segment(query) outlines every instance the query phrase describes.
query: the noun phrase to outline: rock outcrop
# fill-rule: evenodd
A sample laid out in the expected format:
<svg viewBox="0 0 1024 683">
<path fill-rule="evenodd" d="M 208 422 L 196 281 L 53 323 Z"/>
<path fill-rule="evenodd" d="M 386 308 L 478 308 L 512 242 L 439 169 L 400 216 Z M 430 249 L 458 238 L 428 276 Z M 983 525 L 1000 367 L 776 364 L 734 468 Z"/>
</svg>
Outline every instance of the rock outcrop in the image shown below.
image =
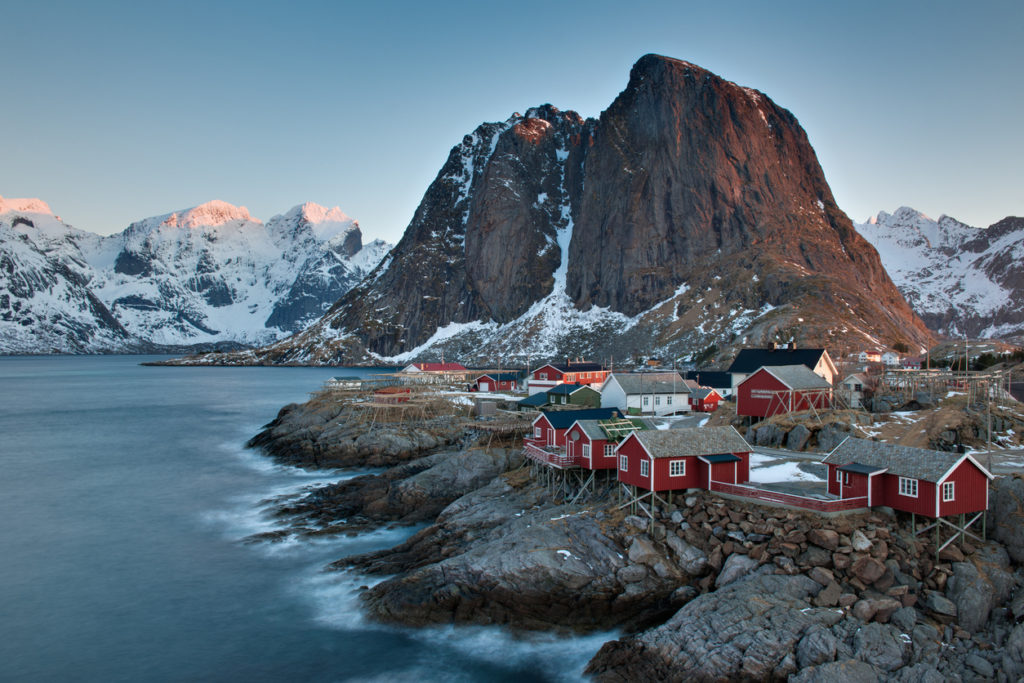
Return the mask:
<svg viewBox="0 0 1024 683">
<path fill-rule="evenodd" d="M 422 346 L 441 328 L 448 352 L 470 358 L 534 352 L 628 355 L 638 343 L 674 355 L 712 346 L 724 351 L 741 336 L 751 343 L 783 339 L 827 345 L 870 336 L 893 342 L 925 343 L 931 337 L 887 276 L 876 253 L 836 205 L 807 137 L 793 116 L 759 92 L 729 82 L 690 63 L 649 54 L 635 63 L 626 88 L 596 121 L 545 105 L 499 123 L 485 123 L 456 146 L 426 193 L 400 243 L 368 279 L 337 302 L 323 320 L 305 332 L 245 358 L 250 362 L 347 362 L 394 356 Z M 570 332 L 577 325 L 592 331 L 585 337 Z"/>
</svg>

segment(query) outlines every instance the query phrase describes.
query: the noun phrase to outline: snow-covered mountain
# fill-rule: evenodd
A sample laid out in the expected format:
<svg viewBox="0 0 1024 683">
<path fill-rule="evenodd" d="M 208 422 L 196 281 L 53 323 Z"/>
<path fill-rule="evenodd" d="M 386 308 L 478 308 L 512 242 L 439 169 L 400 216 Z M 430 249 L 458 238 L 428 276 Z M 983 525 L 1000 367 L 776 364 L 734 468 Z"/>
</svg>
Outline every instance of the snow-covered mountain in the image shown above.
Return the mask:
<svg viewBox="0 0 1024 683">
<path fill-rule="evenodd" d="M 966 334 L 972 338 L 1006 338 L 1024 335 L 1024 218 L 1009 217 L 987 228 L 971 227 L 944 214 L 936 221 L 910 207 L 901 207 L 892 214 L 882 212 L 855 227 L 878 251 L 884 266 L 897 286 L 917 313 L 932 330 L 957 338 Z"/>
<path fill-rule="evenodd" d="M 315 320 L 381 260 L 390 247 L 379 239 L 363 246 L 359 224 L 339 210 L 307 203 L 262 223 L 244 208 L 217 201 L 132 223 L 125 231 L 104 238 L 66 225 L 39 199 L 0 199 L 0 248 L 5 267 L 0 313 L 3 317 L 0 353 L 133 351 L 162 346 L 177 347 L 231 343 L 247 345 L 270 342 L 300 330 Z M 70 326 L 77 332 L 62 343 L 56 331 Z"/>
</svg>

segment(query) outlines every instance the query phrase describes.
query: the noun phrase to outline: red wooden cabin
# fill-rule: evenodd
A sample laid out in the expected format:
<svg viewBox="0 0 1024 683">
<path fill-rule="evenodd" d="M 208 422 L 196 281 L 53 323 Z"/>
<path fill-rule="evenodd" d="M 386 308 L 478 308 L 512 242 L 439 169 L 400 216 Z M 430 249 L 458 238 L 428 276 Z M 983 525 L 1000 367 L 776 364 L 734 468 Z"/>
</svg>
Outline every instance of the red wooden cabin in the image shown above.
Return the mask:
<svg viewBox="0 0 1024 683">
<path fill-rule="evenodd" d="M 602 427 L 602 421 L 594 419 L 585 419 L 576 421 L 568 430 L 566 441 L 566 451 L 581 468 L 592 470 L 608 470 L 615 469 L 617 465 L 616 440 L 610 437 L 608 431 Z"/>
<path fill-rule="evenodd" d="M 845 440 L 822 461 L 828 466 L 828 489 L 830 493 L 845 498 L 868 496 L 868 506 L 887 506 L 897 510 L 934 518 L 986 511 L 988 506 L 988 483 L 994 477 L 970 455 L 907 447 L 851 437 Z"/>
<path fill-rule="evenodd" d="M 640 431 L 631 434 L 618 445 L 618 477 L 621 482 L 649 491 L 661 492 L 694 488 L 708 489 L 712 480 L 736 484 L 749 480 L 749 461 L 750 447 L 733 427 L 698 427 L 698 428 Z"/>
<path fill-rule="evenodd" d="M 515 391 L 518 387 L 518 379 L 516 373 L 490 373 L 481 375 L 475 379 L 472 390 L 482 392 L 505 391 Z"/>
<path fill-rule="evenodd" d="M 565 383 L 598 386 L 603 383 L 610 371 L 605 369 L 601 364 L 584 361 L 568 361 L 564 363 L 550 363 L 535 369 L 531 374 L 528 383 L 530 394 L 545 391 L 559 384 Z"/>
<path fill-rule="evenodd" d="M 613 408 L 594 408 L 594 409 L 555 411 L 544 412 L 538 415 L 532 423 L 533 432 L 527 441 L 539 446 L 565 447 L 565 436 L 567 431 L 577 420 L 600 419 L 606 419 L 619 415 L 618 410 Z"/>
<path fill-rule="evenodd" d="M 690 394 L 690 402 L 691 410 L 698 412 L 713 412 L 717 409 L 719 404 L 723 399 L 722 395 L 714 389 L 709 387 L 699 387 L 696 389 L 691 389 Z"/>
<path fill-rule="evenodd" d="M 738 384 L 736 391 L 737 415 L 762 418 L 770 417 L 775 415 L 811 409 L 827 409 L 832 407 L 832 385 L 804 365 L 762 367 Z"/>
</svg>

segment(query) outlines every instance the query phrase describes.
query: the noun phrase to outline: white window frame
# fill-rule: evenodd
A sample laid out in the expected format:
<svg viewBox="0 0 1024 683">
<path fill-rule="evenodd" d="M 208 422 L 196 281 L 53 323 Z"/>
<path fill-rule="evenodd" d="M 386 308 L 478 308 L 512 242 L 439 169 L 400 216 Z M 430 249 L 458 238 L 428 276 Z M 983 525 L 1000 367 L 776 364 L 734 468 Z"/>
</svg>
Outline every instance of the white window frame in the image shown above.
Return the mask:
<svg viewBox="0 0 1024 683">
<path fill-rule="evenodd" d="M 640 475 L 643 477 L 648 477 L 650 473 L 650 462 L 646 459 L 642 459 L 640 462 Z"/>
<path fill-rule="evenodd" d="M 661 404 L 661 397 L 659 396 L 655 396 L 655 404 L 656 406 L 660 406 Z"/>
<path fill-rule="evenodd" d="M 649 396 L 643 396 L 642 403 L 643 406 L 649 406 Z"/>
<path fill-rule="evenodd" d="M 899 477 L 899 495 L 907 497 L 916 498 L 918 497 L 918 480 L 913 478 L 903 477 Z"/>
<path fill-rule="evenodd" d="M 942 502 L 951 502 L 955 500 L 955 482 L 950 481 L 942 483 Z"/>
<path fill-rule="evenodd" d="M 669 460 L 669 477 L 681 477 L 686 475 L 686 459 L 680 459 L 678 460 Z"/>
<path fill-rule="evenodd" d="M 604 447 L 604 457 L 613 457 L 615 454 L 615 444 L 606 443 Z"/>
<path fill-rule="evenodd" d="M 591 455 L 591 448 L 590 444 L 583 444 L 582 449 L 582 457 L 589 460 Z"/>
<path fill-rule="evenodd" d="M 850 477 L 850 472 L 846 472 L 842 474 L 844 474 L 843 481 L 843 485 L 848 486 L 850 485 L 851 478 Z"/>
<path fill-rule="evenodd" d="M 671 396 L 667 396 L 666 399 L 666 405 L 672 405 L 673 399 L 673 397 Z"/>
<path fill-rule="evenodd" d="M 838 467 L 836 470 L 836 483 L 842 483 L 842 473 Z"/>
<path fill-rule="evenodd" d="M 619 455 L 619 470 L 624 472 L 628 472 L 628 456 L 624 455 Z"/>
<path fill-rule="evenodd" d="M 547 374 L 546 372 L 542 372 L 538 373 L 538 379 L 540 380 L 544 380 L 548 379 Z"/>
<path fill-rule="evenodd" d="M 538 426 L 536 426 L 534 430 L 534 437 L 537 439 L 542 439 L 543 437 L 543 431 L 542 427 Z"/>
</svg>

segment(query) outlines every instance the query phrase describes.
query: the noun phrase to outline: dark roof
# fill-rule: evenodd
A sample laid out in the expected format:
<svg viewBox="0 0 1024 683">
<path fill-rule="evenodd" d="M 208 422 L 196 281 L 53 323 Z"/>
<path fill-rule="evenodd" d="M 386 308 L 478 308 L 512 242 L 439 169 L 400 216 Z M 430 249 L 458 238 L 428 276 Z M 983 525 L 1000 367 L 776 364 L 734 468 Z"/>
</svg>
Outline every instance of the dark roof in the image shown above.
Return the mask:
<svg viewBox="0 0 1024 683">
<path fill-rule="evenodd" d="M 751 448 L 734 427 L 706 427 L 645 431 L 639 431 L 634 434 L 654 458 L 690 456 L 702 456 L 743 452 L 750 452 Z"/>
<path fill-rule="evenodd" d="M 621 413 L 617 408 L 594 408 L 592 409 L 553 411 L 544 413 L 548 421 L 554 429 L 566 429 L 572 425 L 576 420 L 593 419 L 606 419 Z"/>
<path fill-rule="evenodd" d="M 955 453 L 908 447 L 851 437 L 845 440 L 823 459 L 823 463 L 845 466 L 856 464 L 867 467 L 886 468 L 890 474 L 937 483 L 965 456 Z M 981 470 L 991 479 L 990 474 L 975 461 Z"/>
<path fill-rule="evenodd" d="M 518 377 L 516 373 L 486 373 L 480 375 L 477 379 L 478 382 L 480 378 L 488 377 L 496 381 L 515 381 Z"/>
<path fill-rule="evenodd" d="M 518 405 L 530 407 L 539 407 L 547 404 L 548 399 L 547 394 L 543 392 L 539 392 L 532 395 L 519 401 L 518 400 Z"/>
<path fill-rule="evenodd" d="M 763 366 L 804 365 L 813 370 L 825 353 L 825 349 L 791 349 L 781 348 L 776 350 L 768 349 L 742 349 L 726 372 L 750 374 Z"/>
<path fill-rule="evenodd" d="M 581 384 L 560 384 L 553 387 L 546 392 L 549 394 L 554 394 L 559 395 L 563 394 L 570 395 L 582 389 L 588 389 L 591 391 L 595 391 L 589 386 Z"/>
<path fill-rule="evenodd" d="M 884 471 L 888 468 L 875 466 L 863 465 L 856 463 L 851 463 L 838 468 L 841 471 L 845 471 L 862 474 L 871 474 Z"/>
<path fill-rule="evenodd" d="M 729 372 L 721 371 L 706 371 L 699 370 L 695 371 L 689 371 L 684 374 L 685 378 L 697 381 L 700 386 L 728 389 L 732 387 L 732 377 Z"/>
<path fill-rule="evenodd" d="M 718 463 L 739 461 L 742 459 L 731 453 L 727 454 L 716 454 L 704 456 L 700 456 L 701 458 L 709 463 L 714 464 Z"/>
</svg>

